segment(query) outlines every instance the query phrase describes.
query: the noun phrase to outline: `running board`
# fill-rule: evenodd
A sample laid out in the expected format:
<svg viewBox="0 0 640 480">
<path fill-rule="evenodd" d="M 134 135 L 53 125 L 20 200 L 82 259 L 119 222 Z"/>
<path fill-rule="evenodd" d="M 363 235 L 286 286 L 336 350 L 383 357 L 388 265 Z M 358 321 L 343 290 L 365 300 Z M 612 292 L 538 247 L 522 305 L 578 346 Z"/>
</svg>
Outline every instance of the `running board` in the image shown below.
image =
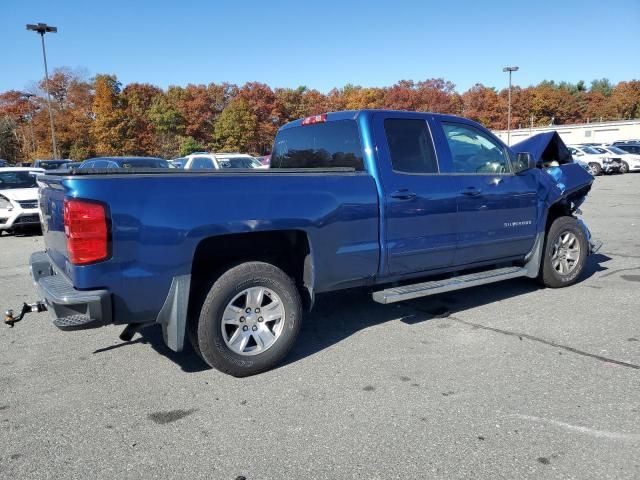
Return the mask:
<svg viewBox="0 0 640 480">
<path fill-rule="evenodd" d="M 523 277 L 527 275 L 527 269 L 522 267 L 507 267 L 482 272 L 463 275 L 442 280 L 426 282 L 387 289 L 373 293 L 373 300 L 379 303 L 386 304 L 413 299 L 466 288 L 500 281 L 518 277 Z"/>
</svg>

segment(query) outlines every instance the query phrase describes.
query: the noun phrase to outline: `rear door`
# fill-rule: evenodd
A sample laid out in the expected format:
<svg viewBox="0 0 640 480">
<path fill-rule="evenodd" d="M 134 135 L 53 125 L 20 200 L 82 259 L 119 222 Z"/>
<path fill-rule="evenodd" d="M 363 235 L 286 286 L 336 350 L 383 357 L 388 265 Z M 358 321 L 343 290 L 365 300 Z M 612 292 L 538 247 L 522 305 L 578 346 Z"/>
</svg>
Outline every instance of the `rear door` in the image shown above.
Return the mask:
<svg viewBox="0 0 640 480">
<path fill-rule="evenodd" d="M 530 170 L 517 175 L 513 173 L 509 151 L 497 138 L 470 122 L 444 120 L 439 123 L 449 149 L 442 154 L 450 156 L 449 164 L 455 177 L 456 184 L 459 234 L 458 245 L 454 261 L 455 266 L 462 266 L 474 263 L 522 256 L 529 252 L 535 241 L 537 221 L 537 172 Z"/>
<path fill-rule="evenodd" d="M 455 179 L 451 175 L 441 173 L 433 141 L 429 115 L 399 112 L 381 112 L 373 115 L 374 133 L 383 190 L 385 242 L 385 251 L 387 256 L 386 273 L 390 275 L 401 275 L 449 267 L 453 262 L 457 238 L 456 219 L 456 198 Z"/>
</svg>

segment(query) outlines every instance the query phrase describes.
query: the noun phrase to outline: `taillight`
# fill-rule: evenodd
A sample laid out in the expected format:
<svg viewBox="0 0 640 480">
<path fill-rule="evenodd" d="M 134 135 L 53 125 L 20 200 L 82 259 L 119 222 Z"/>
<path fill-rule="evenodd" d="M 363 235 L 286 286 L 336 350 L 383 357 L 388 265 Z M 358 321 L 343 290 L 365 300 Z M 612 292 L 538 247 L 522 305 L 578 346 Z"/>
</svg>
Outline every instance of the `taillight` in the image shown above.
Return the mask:
<svg viewBox="0 0 640 480">
<path fill-rule="evenodd" d="M 108 255 L 108 237 L 107 218 L 105 208 L 102 204 L 73 199 L 64 199 L 64 225 L 67 242 L 68 259 L 75 265 L 82 265 L 106 259 Z"/>
<path fill-rule="evenodd" d="M 304 118 L 301 123 L 302 126 L 310 125 L 318 123 L 323 123 L 327 121 L 327 115 L 326 113 L 324 114 L 316 115 Z"/>
</svg>

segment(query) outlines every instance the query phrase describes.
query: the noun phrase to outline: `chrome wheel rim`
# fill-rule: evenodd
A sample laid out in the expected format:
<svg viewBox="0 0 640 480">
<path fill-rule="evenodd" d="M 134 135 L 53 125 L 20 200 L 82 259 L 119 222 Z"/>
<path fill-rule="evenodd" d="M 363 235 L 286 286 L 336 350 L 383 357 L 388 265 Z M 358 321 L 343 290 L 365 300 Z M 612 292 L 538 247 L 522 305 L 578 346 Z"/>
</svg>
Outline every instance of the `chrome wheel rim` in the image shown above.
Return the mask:
<svg viewBox="0 0 640 480">
<path fill-rule="evenodd" d="M 274 345 L 282 333 L 285 321 L 285 312 L 283 304 L 280 298 L 274 291 L 264 287 L 258 286 L 245 289 L 233 298 L 227 305 L 224 311 L 221 326 L 223 339 L 228 348 L 238 355 L 248 356 L 263 353 Z"/>
<path fill-rule="evenodd" d="M 589 165 L 588 168 L 589 173 L 593 176 L 595 176 L 597 173 L 597 168 L 595 166 L 591 165 Z"/>
<path fill-rule="evenodd" d="M 554 242 L 552 254 L 552 267 L 561 275 L 567 275 L 574 271 L 579 263 L 580 253 L 580 242 L 574 233 L 566 231 L 559 235 L 555 242 Z"/>
</svg>

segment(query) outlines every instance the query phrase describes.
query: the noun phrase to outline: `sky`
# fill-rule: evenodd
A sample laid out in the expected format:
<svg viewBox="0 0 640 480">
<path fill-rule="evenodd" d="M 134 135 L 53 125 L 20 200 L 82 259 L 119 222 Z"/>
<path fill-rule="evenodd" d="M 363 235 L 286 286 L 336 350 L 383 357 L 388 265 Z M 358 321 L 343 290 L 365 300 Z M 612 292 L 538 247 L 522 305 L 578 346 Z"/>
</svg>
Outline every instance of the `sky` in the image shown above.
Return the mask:
<svg viewBox="0 0 640 480">
<path fill-rule="evenodd" d="M 513 84 L 527 86 L 545 80 L 578 82 L 605 77 L 615 82 L 640 78 L 640 0 L 471 1 L 367 0 L 266 1 L 112 0 L 105 2 L 66 0 L 0 0 L 0 90 L 27 89 L 44 76 L 39 35 L 24 28 L 27 23 L 44 22 L 58 27 L 58 33 L 46 35 L 49 70 L 62 66 L 85 72 L 89 77 L 99 73 L 115 74 L 122 83 L 151 83 L 164 88 L 170 85 L 258 81 L 274 87 L 306 86 L 323 92 L 349 84 L 365 86 L 389 86 L 402 79 L 421 80 L 440 77 L 453 82 L 460 93 L 477 83 L 499 88 L 507 87 L 507 75 L 501 71 L 505 65 L 517 65 L 521 69 L 513 74 Z"/>
</svg>

